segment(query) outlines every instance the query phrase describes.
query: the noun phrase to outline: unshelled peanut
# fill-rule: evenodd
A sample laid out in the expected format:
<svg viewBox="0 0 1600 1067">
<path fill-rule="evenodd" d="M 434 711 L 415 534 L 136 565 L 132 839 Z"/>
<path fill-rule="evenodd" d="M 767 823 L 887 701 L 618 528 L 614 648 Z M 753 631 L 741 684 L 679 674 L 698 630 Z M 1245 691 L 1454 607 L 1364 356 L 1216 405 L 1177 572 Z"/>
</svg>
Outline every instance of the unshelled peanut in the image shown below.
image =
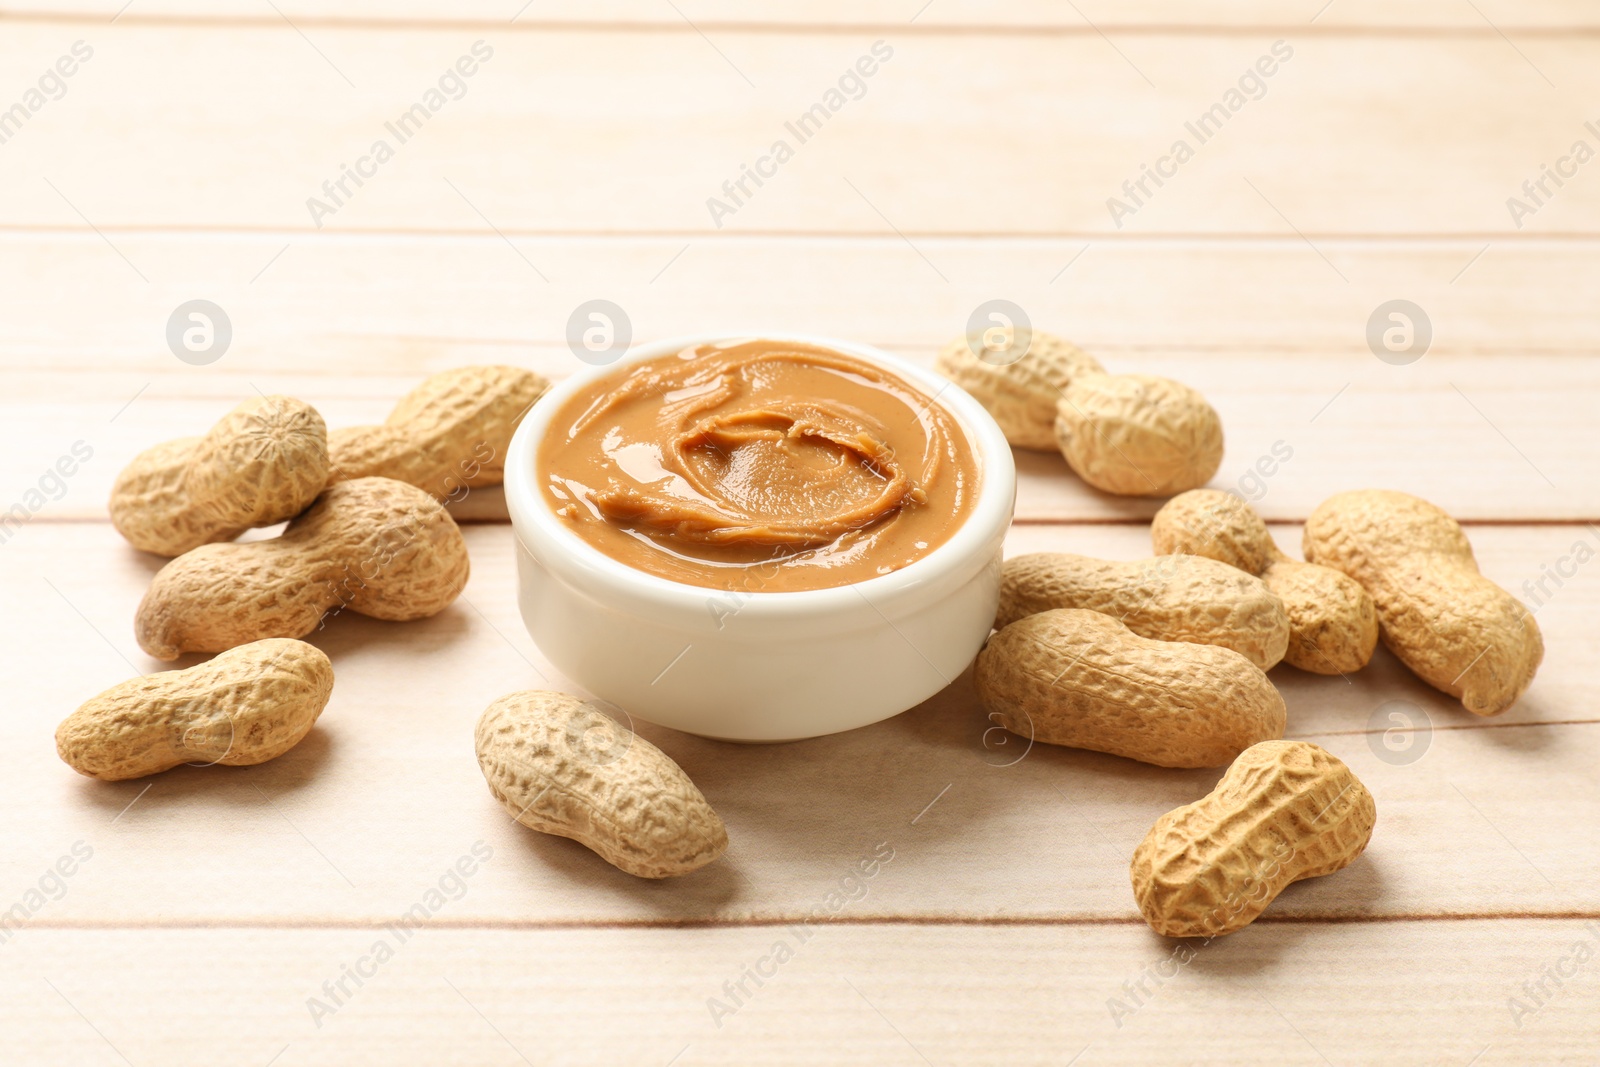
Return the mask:
<svg viewBox="0 0 1600 1067">
<path fill-rule="evenodd" d="M 421 488 L 441 500 L 458 500 L 468 489 L 501 484 L 510 440 L 522 417 L 550 386 L 547 380 L 530 370 L 505 365 L 475 365 L 434 374 L 402 398 L 382 425 L 335 429 L 328 437 L 335 482 L 373 476 L 393 478 Z"/>
<path fill-rule="evenodd" d="M 1162 641 L 1188 642 L 1220 646 L 1238 652 L 1263 671 L 1282 660 L 1289 640 L 1289 623 L 1282 604 L 1260 579 L 1217 561 L 1190 555 L 1160 556 L 1136 562 L 1107 561 L 1065 553 L 1034 553 L 1008 559 L 1003 565 L 996 630 L 1028 615 L 1057 608 L 1083 608 L 1115 617 L 1140 636 Z"/>
<path fill-rule="evenodd" d="M 302 512 L 328 483 L 329 463 L 326 428 L 320 414 L 308 404 L 285 396 L 252 397 L 237 406 L 202 437 L 166 441 L 139 454 L 117 476 L 108 505 L 113 526 L 137 549 L 172 557 L 207 543 L 232 540 L 247 529 L 279 523 Z"/>
<path fill-rule="evenodd" d="M 1161 816 L 1135 851 L 1129 870 L 1135 899 L 1144 918 L 1157 933 L 1173 937 L 1212 937 L 1232 933 L 1253 922 L 1289 883 L 1338 871 L 1353 861 L 1367 846 L 1377 817 L 1372 796 L 1345 764 L 1316 745 L 1301 741 L 1268 741 L 1254 745 L 1237 758 L 1209 796 Z"/>
<path fill-rule="evenodd" d="M 1343 674 L 1361 669 L 1369 661 L 1378 640 L 1377 614 L 1372 600 L 1359 583 L 1333 568 L 1292 560 L 1279 550 L 1260 515 L 1247 503 L 1232 493 L 1198 488 L 1172 498 L 1156 513 L 1151 526 L 1153 548 L 1158 554 L 1191 554 L 1223 562 L 1260 578 L 1282 602 L 1289 622 L 1289 643 L 1283 659 L 1299 669 L 1321 674 Z"/>
<path fill-rule="evenodd" d="M 461 532 L 444 508 L 423 490 L 388 478 L 366 478 L 332 485 L 276 539 L 245 543 L 204 545 L 175 559 L 158 572 L 139 607 L 135 627 L 139 646 L 158 659 L 170 660 L 187 651 L 213 652 L 269 637 L 300 637 L 314 630 L 326 611 L 339 606 L 383 620 L 406 621 L 433 615 L 451 603 L 465 586 L 470 567 Z"/>
<path fill-rule="evenodd" d="M 1067 387 L 1080 377 L 1106 373 L 1096 359 L 1064 339 L 1038 331 L 1019 331 L 1009 327 L 997 327 L 979 338 L 957 337 L 938 353 L 935 368 L 978 400 L 995 420 L 1010 443 L 1020 448 L 1053 451 L 1058 448 L 1054 429 L 1057 405 Z"/>
<path fill-rule="evenodd" d="M 1339 570 L 1361 584 L 1374 600 L 1384 644 L 1424 682 L 1458 699 L 1470 712 L 1489 717 L 1509 709 L 1528 688 L 1543 657 L 1543 639 L 1532 614 L 1517 600 L 1480 573 L 1470 544 L 1458 523 L 1441 509 L 1416 497 L 1394 491 L 1364 490 L 1338 494 L 1319 505 L 1305 523 L 1303 546 L 1306 559 Z"/>
<path fill-rule="evenodd" d="M 591 705 L 559 692 L 527 691 L 508 695 L 488 706 L 477 724 L 475 739 L 479 765 L 491 791 L 517 822 L 539 832 L 575 839 L 624 872 L 643 878 L 666 878 L 690 873 L 717 859 L 727 848 L 725 825 L 681 768 L 659 749 L 630 732 Z"/>
<path fill-rule="evenodd" d="M 1192 768 L 1219 766 L 1257 742 L 1282 736 L 1287 716 L 1284 701 L 1263 672 L 1240 654 L 1217 646 L 1152 640 L 1141 637 L 1110 616 L 1087 610 L 1052 610 L 1022 618 L 992 636 L 976 660 L 975 681 L 980 701 L 991 721 L 1020 736 L 1047 743 L 1110 753 L 1165 767 Z"/>
<path fill-rule="evenodd" d="M 1219 469 L 1224 451 L 1224 435 L 1219 415 L 1196 390 L 1172 380 L 1146 375 L 1083 376 L 1073 381 L 1058 402 L 1055 429 L 1058 444 L 1070 467 L 1087 483 L 1108 493 L 1137 496 L 1167 496 L 1204 485 Z"/>
<path fill-rule="evenodd" d="M 247 766 L 273 759 L 298 744 L 310 731 L 330 697 L 335 677 L 328 657 L 315 647 L 297 640 L 272 639 L 242 645 L 190 669 L 157 673 L 125 681 L 86 702 L 60 724 L 55 734 L 59 757 L 80 774 L 109 781 L 143 777 L 187 763 Z"/>
</svg>

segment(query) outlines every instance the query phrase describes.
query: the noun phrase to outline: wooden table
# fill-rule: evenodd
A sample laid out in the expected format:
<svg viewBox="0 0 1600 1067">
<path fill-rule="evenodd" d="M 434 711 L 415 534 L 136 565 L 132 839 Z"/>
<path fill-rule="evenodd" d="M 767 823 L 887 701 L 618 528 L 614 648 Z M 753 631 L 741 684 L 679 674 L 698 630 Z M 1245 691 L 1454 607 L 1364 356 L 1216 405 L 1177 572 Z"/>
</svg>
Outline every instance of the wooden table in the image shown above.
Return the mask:
<svg viewBox="0 0 1600 1067">
<path fill-rule="evenodd" d="M 1570 0 L 1164 0 L 815 2 L 422 0 L 6 0 L 2 11 L 0 149 L 0 488 L 16 522 L 0 527 L 6 703 L 0 876 L 0 1023 L 6 1064 L 613 1064 L 1592 1063 L 1600 1058 L 1600 740 L 1593 696 L 1600 653 L 1600 361 L 1600 166 L 1572 148 L 1600 149 L 1600 8 Z M 1229 451 L 1215 485 L 1242 488 L 1292 551 L 1308 510 L 1337 489 L 1383 485 L 1422 494 L 1465 520 L 1485 573 L 1536 606 L 1549 652 L 1526 699 L 1495 721 L 1476 720 L 1384 654 L 1349 679 L 1273 671 L 1290 707 L 1290 734 L 1326 745 L 1370 785 L 1381 813 L 1369 853 L 1342 874 L 1291 887 L 1253 927 L 1183 956 L 1138 919 L 1126 877 L 1130 853 L 1157 815 L 1208 791 L 1219 772 L 1162 771 L 1093 753 L 998 743 L 963 679 L 926 705 L 872 728 L 788 746 L 734 747 L 638 725 L 682 764 L 728 821 L 727 858 L 688 879 L 647 885 L 507 820 L 472 759 L 471 724 L 499 694 L 565 682 L 541 658 L 518 621 L 503 501 L 483 490 L 461 506 L 474 572 L 463 599 L 433 620 L 399 626 L 342 614 L 312 639 L 334 658 L 339 685 L 317 730 L 284 758 L 252 769 L 188 768 L 121 785 L 80 779 L 53 756 L 53 727 L 88 695 L 159 665 L 136 649 L 130 618 L 158 561 L 123 544 L 103 508 L 114 473 L 141 447 L 202 429 L 256 391 L 302 396 L 336 425 L 375 421 L 427 372 L 495 360 L 569 373 L 568 318 L 585 300 L 613 300 L 639 340 L 693 331 L 803 331 L 859 339 L 924 362 L 993 297 L 1095 351 L 1112 370 L 1172 375 L 1205 391 L 1225 418 Z M 1021 491 L 1010 549 L 1145 556 L 1153 502 L 1096 495 L 1051 455 L 1019 455 Z M 224 309 L 232 342 L 215 362 L 181 361 L 167 343 L 168 319 L 191 299 Z M 1412 301 L 1432 326 L 1426 353 L 1369 346 L 1369 319 L 1390 300 Z"/>
</svg>

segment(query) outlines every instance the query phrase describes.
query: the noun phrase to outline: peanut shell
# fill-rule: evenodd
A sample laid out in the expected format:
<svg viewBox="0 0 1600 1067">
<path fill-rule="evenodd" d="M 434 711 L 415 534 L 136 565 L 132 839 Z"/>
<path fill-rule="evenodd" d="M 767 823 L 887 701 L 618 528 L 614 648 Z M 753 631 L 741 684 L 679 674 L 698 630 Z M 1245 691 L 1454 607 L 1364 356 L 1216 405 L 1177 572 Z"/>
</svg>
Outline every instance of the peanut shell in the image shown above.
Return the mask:
<svg viewBox="0 0 1600 1067">
<path fill-rule="evenodd" d="M 547 380 L 530 370 L 504 365 L 477 365 L 448 370 L 429 377 L 399 401 L 383 425 L 335 429 L 328 437 L 335 482 L 374 476 L 393 478 L 423 489 L 441 500 L 458 499 L 465 489 L 502 484 L 509 442 L 522 417 L 550 386 Z"/>
<path fill-rule="evenodd" d="M 1233 933 L 1255 920 L 1286 886 L 1298 880 L 1330 874 L 1350 864 L 1366 847 L 1376 822 L 1373 797 L 1345 764 L 1318 746 L 1302 741 L 1265 741 L 1239 755 L 1210 795 L 1160 817 L 1135 852 L 1129 868 L 1135 899 L 1144 918 L 1157 933 L 1172 937 L 1212 937 Z"/>
<path fill-rule="evenodd" d="M 1058 445 L 1071 468 L 1089 485 L 1112 494 L 1139 496 L 1167 496 L 1206 484 L 1220 467 L 1225 445 L 1220 417 L 1197 391 L 1178 382 L 1147 375 L 1084 376 L 1072 382 L 1058 403 L 1055 430 Z"/>
<path fill-rule="evenodd" d="M 1289 623 L 1289 642 L 1283 659 L 1296 668 L 1320 674 L 1343 674 L 1359 670 L 1369 662 L 1378 640 L 1377 612 L 1371 598 L 1358 582 L 1331 568 L 1291 560 L 1278 549 L 1260 515 L 1249 504 L 1230 492 L 1198 488 L 1172 498 L 1156 513 L 1151 526 L 1153 548 L 1159 553 L 1187 553 L 1214 559 L 1258 576 L 1283 604 Z"/>
<path fill-rule="evenodd" d="M 1057 404 L 1067 387 L 1080 377 L 1106 373 L 1096 359 L 1069 342 L 1050 334 L 1032 330 L 1024 354 L 1016 351 L 1017 332 L 1010 327 L 996 329 L 1003 343 L 982 349 L 982 357 L 973 351 L 973 341 L 964 335 L 951 341 L 937 354 L 935 369 L 967 391 L 991 414 L 1012 446 L 1053 452 L 1057 447 L 1054 429 Z"/>
<path fill-rule="evenodd" d="M 325 613 L 336 606 L 393 622 L 432 616 L 453 602 L 465 584 L 470 570 L 465 543 L 453 519 L 430 495 L 414 487 L 388 478 L 368 478 L 333 484 L 276 539 L 248 543 L 204 545 L 177 558 L 158 571 L 138 609 L 134 627 L 140 647 L 157 659 L 171 660 L 185 652 L 214 652 L 270 637 L 300 637 L 314 630 Z"/>
<path fill-rule="evenodd" d="M 980 700 L 991 720 L 1015 734 L 1047 743 L 1105 752 L 1165 767 L 1196 768 L 1225 764 L 1254 743 L 1282 736 L 1286 719 L 1285 703 L 1264 673 L 1238 653 L 1216 646 L 1152 640 L 1140 637 L 1112 617 L 1087 610 L 1054 610 L 1025 617 L 993 635 L 976 660 L 975 680 Z"/>
<path fill-rule="evenodd" d="M 1361 584 L 1374 600 L 1384 644 L 1424 682 L 1460 700 L 1467 710 L 1486 717 L 1510 708 L 1528 688 L 1543 658 L 1543 639 L 1533 615 L 1514 597 L 1480 574 L 1471 547 L 1459 524 L 1441 509 L 1417 497 L 1395 491 L 1365 490 L 1336 494 L 1315 509 L 1305 525 L 1303 547 L 1308 560 L 1337 569 Z"/>
<path fill-rule="evenodd" d="M 1219 562 L 1190 555 L 1160 556 L 1136 562 L 1110 561 L 1064 553 L 1032 553 L 1006 560 L 1002 569 L 1000 597 L 995 628 L 1000 629 L 1025 616 L 1052 609 L 1083 608 L 1115 617 L 1135 633 L 1155 640 L 1215 645 L 1234 650 L 1265 671 L 1283 659 L 1289 637 L 1289 623 L 1282 604 L 1261 580 Z"/>
<path fill-rule="evenodd" d="M 491 791 L 517 822 L 534 830 L 576 840 L 619 869 L 639 877 L 657 879 L 687 874 L 716 860 L 728 847 L 725 826 L 687 775 L 661 750 L 625 729 L 591 705 L 559 692 L 527 691 L 508 695 L 488 706 L 477 724 L 475 740 L 479 764 Z"/>
<path fill-rule="evenodd" d="M 161 672 L 125 681 L 88 700 L 60 724 L 55 734 L 59 757 L 81 775 L 115 782 L 158 773 L 187 762 L 236 766 L 255 765 L 277 757 L 299 743 L 311 729 L 330 697 L 335 677 L 328 657 L 314 646 L 295 640 L 271 639 L 234 648 L 205 663 L 183 670 Z"/>
<path fill-rule="evenodd" d="M 309 405 L 287 396 L 252 397 L 235 407 L 204 436 L 172 440 L 143 451 L 118 474 L 108 506 L 113 525 L 136 549 L 173 557 L 206 543 L 232 540 L 249 528 L 277 524 L 302 512 L 326 485 L 329 473 L 326 427 L 319 413 Z"/>
</svg>

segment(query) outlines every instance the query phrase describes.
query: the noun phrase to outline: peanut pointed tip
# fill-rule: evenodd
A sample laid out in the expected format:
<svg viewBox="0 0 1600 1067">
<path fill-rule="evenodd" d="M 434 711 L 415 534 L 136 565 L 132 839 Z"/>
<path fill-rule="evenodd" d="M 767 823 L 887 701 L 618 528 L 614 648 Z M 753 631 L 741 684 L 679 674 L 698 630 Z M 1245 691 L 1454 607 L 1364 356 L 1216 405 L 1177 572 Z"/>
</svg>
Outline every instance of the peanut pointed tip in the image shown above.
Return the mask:
<svg viewBox="0 0 1600 1067">
<path fill-rule="evenodd" d="M 165 628 L 153 621 L 146 618 L 145 610 L 141 609 L 135 620 L 135 634 L 138 645 L 145 653 L 158 660 L 168 662 L 178 659 L 184 651 L 165 632 Z"/>
</svg>

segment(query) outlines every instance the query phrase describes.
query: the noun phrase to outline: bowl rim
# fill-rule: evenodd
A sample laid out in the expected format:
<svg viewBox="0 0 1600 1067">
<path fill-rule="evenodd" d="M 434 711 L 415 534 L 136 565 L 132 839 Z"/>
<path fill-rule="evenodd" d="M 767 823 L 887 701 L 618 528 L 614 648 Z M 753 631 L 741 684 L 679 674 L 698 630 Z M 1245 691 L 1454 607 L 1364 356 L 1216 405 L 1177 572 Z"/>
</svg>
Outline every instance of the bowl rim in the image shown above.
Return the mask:
<svg viewBox="0 0 1600 1067">
<path fill-rule="evenodd" d="M 960 386 L 932 371 L 865 344 L 824 336 L 781 331 L 761 332 L 738 331 L 679 335 L 635 346 L 609 364 L 588 365 L 552 385 L 523 418 L 509 445 L 504 472 L 504 492 L 515 535 L 529 552 L 566 583 L 655 614 L 694 610 L 716 620 L 715 603 L 731 604 L 740 616 L 756 619 L 831 614 L 866 603 L 870 607 L 920 591 L 940 591 L 966 580 L 990 563 L 990 546 L 1010 528 L 1015 499 L 1015 464 L 1009 443 L 989 413 Z M 570 530 L 548 505 L 537 481 L 537 453 L 555 413 L 581 388 L 630 364 L 678 352 L 689 346 L 760 339 L 831 348 L 881 366 L 906 379 L 954 417 L 979 461 L 980 489 L 971 513 L 950 538 L 924 556 L 894 572 L 839 586 L 789 591 L 738 591 L 683 583 L 638 570 L 607 555 Z"/>
</svg>

